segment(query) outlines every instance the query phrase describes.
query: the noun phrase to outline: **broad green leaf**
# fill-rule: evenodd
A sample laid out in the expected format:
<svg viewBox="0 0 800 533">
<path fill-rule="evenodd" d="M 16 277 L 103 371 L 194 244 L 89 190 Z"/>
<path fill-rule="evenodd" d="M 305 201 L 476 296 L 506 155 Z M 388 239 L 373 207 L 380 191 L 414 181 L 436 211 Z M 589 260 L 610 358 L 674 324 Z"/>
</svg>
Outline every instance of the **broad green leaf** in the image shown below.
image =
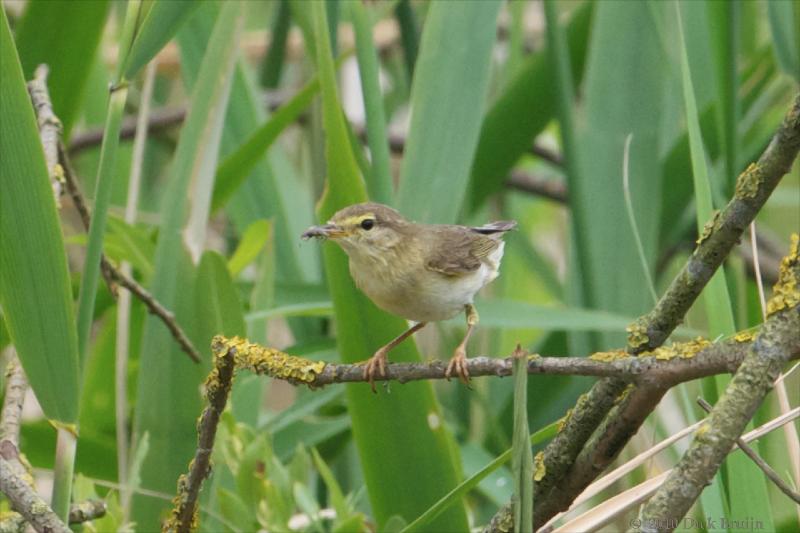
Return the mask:
<svg viewBox="0 0 800 533">
<path fill-rule="evenodd" d="M 46 416 L 63 424 L 76 424 L 78 415 L 79 387 L 79 362 L 72 296 L 63 239 L 33 108 L 26 88 L 22 70 L 4 10 L 0 9 L 0 57 L 3 67 L 3 82 L 0 88 L 0 183 L 0 240 L 3 244 L 0 254 L 0 301 L 6 325 L 32 388 Z"/>
<path fill-rule="evenodd" d="M 495 20 L 502 3 L 490 0 L 476 0 L 471 2 L 438 2 L 431 5 L 424 25 L 411 95 L 412 116 L 402 164 L 400 184 L 397 193 L 397 206 L 408 218 L 422 222 L 453 223 L 459 215 L 466 192 L 470 168 L 477 144 L 487 94 L 490 60 L 496 34 Z"/>
<path fill-rule="evenodd" d="M 142 66 L 148 63 L 175 35 L 182 24 L 186 21 L 188 17 L 200 4 L 199 0 L 180 1 L 166 0 L 156 0 L 149 9 L 137 32 L 126 61 L 124 73 L 124 78 L 129 79 L 133 78 Z"/>
<path fill-rule="evenodd" d="M 270 235 L 270 223 L 266 220 L 259 220 L 252 223 L 245 231 L 233 255 L 228 262 L 228 267 L 232 276 L 236 276 L 257 257 L 264 247 Z"/>
<path fill-rule="evenodd" d="M 346 395 L 353 432 L 373 511 L 380 528 L 393 515 L 398 514 L 407 518 L 418 515 L 455 485 L 458 477 L 454 447 L 435 400 L 431 383 L 412 383 L 374 396 L 366 383 L 346 386 Z M 316 35 L 317 63 L 322 86 L 323 122 L 326 132 L 327 185 L 318 209 L 318 219 L 327 220 L 337 209 L 366 200 L 365 185 L 358 172 L 338 101 L 334 70 L 324 6 L 320 3 L 311 4 Z M 330 243 L 323 247 L 326 272 L 338 323 L 337 343 L 342 361 L 352 362 L 364 359 L 406 327 L 404 321 L 381 312 L 362 294 L 357 291 L 349 275 L 346 257 Z M 449 509 L 431 528 L 465 530 L 467 523 L 464 506 Z M 394 361 L 420 361 L 419 356 L 412 342 L 406 342 L 391 353 Z"/>
<path fill-rule="evenodd" d="M 31 78 L 36 67 L 41 64 L 47 64 L 49 68 L 48 86 L 54 110 L 64 128 L 64 139 L 68 138 L 73 125 L 79 119 L 87 82 L 106 20 L 110 3 L 106 0 L 74 0 L 68 2 L 35 0 L 26 3 L 25 12 L 16 29 L 16 36 L 21 60 L 26 79 Z"/>
<path fill-rule="evenodd" d="M 224 258 L 216 252 L 206 251 L 202 256 L 198 269 L 195 293 L 195 307 L 198 323 L 196 338 L 196 344 L 203 349 L 211 344 L 211 340 L 214 335 L 220 334 L 230 337 L 236 336 L 245 337 L 247 330 L 243 315 L 243 308 L 237 288 L 234 284 Z M 258 417 L 263 379 L 240 379 L 235 381 L 231 393 L 231 407 L 234 415 L 238 421 L 255 426 Z"/>
<path fill-rule="evenodd" d="M 663 113 L 664 83 L 663 54 L 654 20 L 647 4 L 611 0 L 596 3 L 582 96 L 581 114 L 576 117 L 575 153 L 568 157 L 577 157 L 577 173 L 568 175 L 571 212 L 575 226 L 570 284 L 576 283 L 575 269 L 580 267 L 580 278 L 584 280 L 582 297 L 589 307 L 632 316 L 641 315 L 652 305 L 641 263 L 637 259 L 637 251 L 634 236 L 627 219 L 622 180 L 624 140 L 632 134 L 629 163 L 630 191 L 635 216 L 649 268 L 653 268 L 656 258 L 656 239 L 658 231 L 661 179 L 660 169 L 652 162 L 658 160 L 661 145 L 660 130 L 653 125 L 675 119 Z M 602 348 L 623 345 L 624 328 L 619 333 L 602 335 Z M 637 83 L 619 83 L 635 78 Z"/>
<path fill-rule="evenodd" d="M 227 105 L 231 78 L 237 55 L 238 36 L 243 20 L 239 2 L 230 2 L 222 5 L 192 92 L 190 110 L 182 129 L 171 170 L 168 188 L 163 197 L 162 214 L 155 259 L 155 270 L 151 291 L 166 307 L 176 310 L 179 322 L 186 327 L 197 316 L 194 297 L 194 272 L 183 241 L 182 233 L 189 210 L 187 191 L 199 172 L 214 172 L 201 167 L 210 154 L 218 152 L 222 121 Z M 142 467 L 142 484 L 144 488 L 172 493 L 178 475 L 183 471 L 193 452 L 196 440 L 195 423 L 201 404 L 197 388 L 205 370 L 191 363 L 178 349 L 165 327 L 155 317 L 148 317 L 144 333 L 134 429 L 136 434 L 150 433 L 151 451 Z M 134 500 L 133 517 L 142 529 L 155 528 L 163 502 L 138 496 Z M 210 189 L 206 190 L 207 198 L 210 202 Z"/>
<path fill-rule="evenodd" d="M 533 531 L 533 462 L 528 425 L 527 404 L 527 356 L 523 356 L 514 358 L 513 366 L 514 386 L 514 420 L 512 458 L 512 473 L 514 481 L 514 528 L 516 533 Z"/>
<path fill-rule="evenodd" d="M 501 190 L 512 167 L 529 149 L 534 139 L 555 116 L 557 94 L 553 81 L 556 72 L 545 50 L 534 53 L 520 66 L 519 70 L 487 112 L 482 124 L 479 139 L 472 165 L 466 208 L 472 213 L 484 203 L 489 196 Z M 595 3 L 588 3 L 576 9 L 566 27 L 573 77 L 577 84 L 582 80 L 590 33 L 590 24 Z"/>
</svg>

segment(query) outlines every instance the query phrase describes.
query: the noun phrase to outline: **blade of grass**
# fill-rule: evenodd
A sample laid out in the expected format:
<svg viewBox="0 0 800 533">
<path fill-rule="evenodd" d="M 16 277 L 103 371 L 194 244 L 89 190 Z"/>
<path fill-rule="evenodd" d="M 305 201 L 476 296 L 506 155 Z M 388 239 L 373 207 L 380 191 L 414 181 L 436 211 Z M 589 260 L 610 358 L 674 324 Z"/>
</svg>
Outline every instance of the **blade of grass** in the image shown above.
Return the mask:
<svg viewBox="0 0 800 533">
<path fill-rule="evenodd" d="M 315 76 L 296 94 L 279 109 L 259 128 L 249 135 L 245 141 L 232 153 L 227 156 L 218 166 L 216 176 L 211 208 L 213 212 L 224 206 L 245 181 L 256 166 L 286 127 L 294 123 L 297 119 L 309 106 L 319 91 L 319 80 Z"/>
<path fill-rule="evenodd" d="M 490 59 L 496 33 L 495 22 L 501 2 L 441 2 L 431 4 L 424 26 L 411 96 L 412 117 L 403 160 L 396 206 L 409 218 L 423 222 L 455 223 L 461 209 L 469 177 L 469 171 L 478 141 L 488 87 Z"/>
<path fill-rule="evenodd" d="M 22 69 L 4 10 L 0 10 L 0 56 L 3 66 L 3 82 L 0 88 L 0 169 L 0 238 L 3 248 L 0 254 L 0 306 L 3 310 L 3 318 L 32 388 L 46 416 L 57 423 L 68 425 L 77 423 L 79 391 L 79 364 L 73 304 L 65 249 L 36 120 L 26 87 Z"/>
<path fill-rule="evenodd" d="M 767 2 L 767 10 L 771 31 L 774 53 L 781 68 L 796 80 L 800 81 L 800 30 L 798 30 L 798 21 L 800 21 L 800 8 L 793 2 Z"/>
<path fill-rule="evenodd" d="M 512 458 L 512 470 L 515 487 L 513 500 L 514 504 L 514 527 L 515 533 L 533 531 L 533 459 L 529 434 L 527 412 L 527 355 L 518 345 L 513 364 L 514 384 L 514 420 Z"/>
<path fill-rule="evenodd" d="M 412 387 L 406 386 L 374 396 L 366 384 L 347 385 L 346 395 L 353 431 L 370 500 L 379 528 L 393 515 L 400 515 L 408 519 L 421 513 L 457 483 L 455 450 L 429 383 L 419 383 Z M 322 87 L 324 125 L 326 133 L 327 185 L 318 209 L 319 220 L 327 220 L 337 209 L 366 200 L 366 191 L 353 156 L 338 99 L 324 6 L 314 2 L 311 6 L 316 38 L 317 63 Z M 381 345 L 404 329 L 404 321 L 381 312 L 362 294 L 358 292 L 349 276 L 346 256 L 329 244 L 323 248 L 328 283 L 336 312 L 338 328 L 337 342 L 341 358 L 349 362 L 365 358 Z M 463 506 L 448 510 L 437 523 L 439 529 L 464 530 L 468 527 L 465 510 Z M 412 342 L 406 342 L 392 353 L 393 360 L 420 360 Z M 420 473 L 424 473 L 424 482 L 420 483 Z"/>
<path fill-rule="evenodd" d="M 80 117 L 81 105 L 85 95 L 86 84 L 106 20 L 110 2 L 103 0 L 79 0 L 70 2 L 33 1 L 26 4 L 25 11 L 16 29 L 16 40 L 26 79 L 32 77 L 35 68 L 41 64 L 48 64 L 50 71 L 48 86 L 54 110 L 63 126 L 63 138 L 68 139 L 73 125 Z"/>
<path fill-rule="evenodd" d="M 384 115 L 383 100 L 379 82 L 379 64 L 372 37 L 372 26 L 367 9 L 359 0 L 348 4 L 351 10 L 356 37 L 356 48 L 361 86 L 361 90 L 365 108 L 367 136 L 371 160 L 370 172 L 365 176 L 366 184 L 370 199 L 380 203 L 391 204 L 393 193 L 389 150 L 386 135 L 386 120 Z"/>
<path fill-rule="evenodd" d="M 410 0 L 399 0 L 395 8 L 395 16 L 400 27 L 401 41 L 408 80 L 412 79 L 417 58 L 419 43 L 419 33 L 416 18 Z"/>
<path fill-rule="evenodd" d="M 463 481 L 449 493 L 403 529 L 401 533 L 410 533 L 427 524 L 450 506 L 462 498 L 488 476 L 509 461 L 513 454 L 513 448 L 509 448 L 495 459 L 473 475 Z M 558 431 L 558 423 L 554 422 L 530 435 L 530 445 L 533 446 L 544 442 L 556 435 Z"/>
<path fill-rule="evenodd" d="M 200 4 L 199 0 L 177 2 L 170 0 L 156 0 L 149 8 L 131 46 L 131 50 L 124 63 L 124 77 L 130 79 L 134 77 L 141 67 L 151 60 L 175 35 L 180 27 Z"/>
<path fill-rule="evenodd" d="M 230 83 L 237 56 L 238 35 L 243 21 L 241 3 L 229 2 L 221 5 L 192 93 L 190 110 L 182 129 L 171 170 L 168 188 L 163 197 L 162 214 L 155 259 L 155 270 L 151 291 L 163 304 L 175 310 L 179 320 L 195 319 L 198 314 L 193 297 L 194 270 L 186 253 L 181 233 L 188 213 L 187 194 L 190 185 L 201 171 L 213 173 L 214 168 L 201 169 L 207 153 L 219 151 L 221 119 L 227 108 Z M 145 460 L 141 472 L 143 487 L 160 491 L 173 491 L 175 481 L 194 451 L 195 420 L 200 407 L 200 399 L 196 392 L 203 369 L 177 356 L 175 347 L 167 331 L 161 323 L 148 316 L 144 331 L 134 428 L 136 435 L 149 434 L 151 452 Z M 136 495 L 134 499 L 132 517 L 142 529 L 155 528 L 164 503 Z"/>
<path fill-rule="evenodd" d="M 271 28 L 271 36 L 269 50 L 265 56 L 260 75 L 260 82 L 262 87 L 267 88 L 277 88 L 279 83 L 283 66 L 287 40 L 288 35 L 291 24 L 291 11 L 289 5 L 289 0 L 279 0 L 276 10 Z"/>
</svg>

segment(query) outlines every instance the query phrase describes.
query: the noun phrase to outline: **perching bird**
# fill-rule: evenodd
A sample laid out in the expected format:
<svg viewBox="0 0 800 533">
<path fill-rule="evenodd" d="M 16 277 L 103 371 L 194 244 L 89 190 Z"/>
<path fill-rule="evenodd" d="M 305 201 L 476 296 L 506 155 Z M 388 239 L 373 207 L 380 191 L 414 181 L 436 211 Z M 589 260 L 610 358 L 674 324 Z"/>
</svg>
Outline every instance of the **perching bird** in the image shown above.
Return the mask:
<svg viewBox="0 0 800 533">
<path fill-rule="evenodd" d="M 479 227 L 455 225 L 421 224 L 409 221 L 394 209 L 378 203 L 361 203 L 341 209 L 324 225 L 310 227 L 302 236 L 303 240 L 313 237 L 333 239 L 348 254 L 350 272 L 357 286 L 381 309 L 415 322 L 408 330 L 378 350 L 365 364 L 364 375 L 375 391 L 374 378 L 376 370 L 385 377 L 388 352 L 429 322 L 449 319 L 464 311 L 466 315 L 467 331 L 450 360 L 446 372 L 448 379 L 455 371 L 465 383 L 470 379 L 466 363 L 466 344 L 479 318 L 472 299 L 480 289 L 496 278 L 504 250 L 503 233 L 516 227 L 516 221 L 493 222 Z"/>
</svg>

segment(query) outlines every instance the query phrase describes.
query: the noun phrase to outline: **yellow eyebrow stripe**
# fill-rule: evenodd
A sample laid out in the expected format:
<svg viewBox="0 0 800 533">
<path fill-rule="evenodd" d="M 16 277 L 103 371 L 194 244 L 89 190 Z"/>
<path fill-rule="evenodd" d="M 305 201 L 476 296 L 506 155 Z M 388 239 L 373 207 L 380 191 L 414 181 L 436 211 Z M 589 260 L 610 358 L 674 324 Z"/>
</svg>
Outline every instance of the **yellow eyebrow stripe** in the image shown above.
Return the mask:
<svg viewBox="0 0 800 533">
<path fill-rule="evenodd" d="M 376 219 L 375 215 L 372 213 L 366 213 L 366 214 L 355 216 L 349 217 L 343 220 L 339 224 L 342 226 L 356 225 L 360 224 L 362 220 L 369 219 Z"/>
</svg>

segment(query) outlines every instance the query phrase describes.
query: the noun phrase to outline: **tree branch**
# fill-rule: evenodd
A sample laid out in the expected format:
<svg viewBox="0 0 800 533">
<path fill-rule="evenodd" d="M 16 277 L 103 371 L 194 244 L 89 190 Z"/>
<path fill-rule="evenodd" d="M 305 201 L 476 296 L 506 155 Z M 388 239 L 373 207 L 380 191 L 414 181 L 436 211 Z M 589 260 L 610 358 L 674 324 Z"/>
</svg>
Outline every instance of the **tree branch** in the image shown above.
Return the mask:
<svg viewBox="0 0 800 533">
<path fill-rule="evenodd" d="M 721 213 L 708 222 L 693 254 L 652 311 L 635 321 L 628 329 L 628 352 L 634 356 L 659 347 L 683 318 L 704 287 L 741 237 L 782 177 L 788 171 L 800 148 L 800 94 L 798 94 L 770 144 L 757 162 L 750 165 L 738 178 L 735 195 Z M 619 453 L 663 395 L 666 389 L 659 387 L 635 388 L 624 394 L 629 383 L 616 377 L 599 380 L 578 402 L 559 433 L 544 450 L 543 459 L 546 474 L 535 486 L 535 525 L 544 523 L 558 511 L 563 510 Z M 578 459 L 586 468 L 577 468 Z M 564 480 L 569 473 L 569 484 Z"/>
<path fill-rule="evenodd" d="M 797 504 L 800 505 L 800 493 L 793 490 L 788 485 L 744 440 L 742 437 L 737 437 L 736 444 L 740 450 L 752 460 L 776 486 L 783 493 Z M 702 398 L 698 398 L 698 403 L 706 413 L 712 412 L 712 406 Z"/>
<path fill-rule="evenodd" d="M 48 170 L 57 206 L 60 206 L 60 198 L 63 193 L 62 183 L 63 179 L 60 175 L 56 146 L 62 131 L 62 124 L 53 111 L 47 84 L 47 78 L 49 70 L 47 65 L 42 64 L 37 67 L 34 73 L 34 79 L 28 82 L 28 90 L 36 115 Z"/>
<path fill-rule="evenodd" d="M 35 491 L 31 486 L 16 473 L 14 469 L 4 457 L 0 456 L 0 489 L 9 499 L 15 509 L 40 533 L 70 533 L 70 529 L 62 522 L 49 506 Z"/>
<path fill-rule="evenodd" d="M 643 531 L 671 531 L 683 517 L 718 470 L 724 458 L 741 434 L 770 389 L 788 358 L 800 327 L 800 254 L 800 236 L 794 234 L 791 253 L 783 260 L 779 281 L 767 308 L 772 319 L 767 320 L 743 362 L 704 424 L 699 428 L 689 449 L 664 483 L 644 508 L 642 515 Z"/>
</svg>

